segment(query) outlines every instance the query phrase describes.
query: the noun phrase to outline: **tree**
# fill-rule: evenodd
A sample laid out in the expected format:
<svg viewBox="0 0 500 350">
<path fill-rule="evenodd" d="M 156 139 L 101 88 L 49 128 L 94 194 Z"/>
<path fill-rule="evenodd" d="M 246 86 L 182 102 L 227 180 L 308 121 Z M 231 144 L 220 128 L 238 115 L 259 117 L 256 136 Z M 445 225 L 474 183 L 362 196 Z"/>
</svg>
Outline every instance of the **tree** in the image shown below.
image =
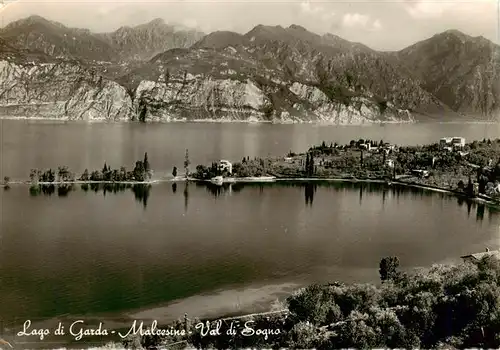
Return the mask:
<svg viewBox="0 0 500 350">
<path fill-rule="evenodd" d="M 102 172 L 104 174 L 108 171 L 108 167 L 105 161 L 104 166 Z"/>
<path fill-rule="evenodd" d="M 58 167 L 58 175 L 59 181 L 66 181 L 68 180 L 69 172 L 66 166 L 62 166 L 64 167 Z"/>
<path fill-rule="evenodd" d="M 361 150 L 360 157 L 360 165 L 363 166 L 363 154 L 364 156 L 363 150 Z"/>
<path fill-rule="evenodd" d="M 137 161 L 134 169 L 133 172 L 134 179 L 137 181 L 144 181 L 145 179 L 145 171 L 144 166 L 142 161 Z"/>
<path fill-rule="evenodd" d="M 392 257 L 387 257 L 383 258 L 380 262 L 380 267 L 379 271 L 381 280 L 384 281 L 391 280 L 397 277 L 398 273 L 397 269 L 399 266 L 399 261 L 398 257 L 390 256 Z"/>
<path fill-rule="evenodd" d="M 144 168 L 146 172 L 150 170 L 150 164 L 149 164 L 147 152 L 145 152 L 144 157 L 143 163 L 144 167 Z"/>
<path fill-rule="evenodd" d="M 148 160 L 148 157 L 147 152 L 145 152 L 143 164 L 146 175 L 150 180 L 151 178 L 151 169 L 150 164 Z"/>
<path fill-rule="evenodd" d="M 128 180 L 127 176 L 127 172 L 125 167 L 121 166 L 123 167 L 120 167 L 119 177 L 121 181 L 125 181 Z"/>
<path fill-rule="evenodd" d="M 172 173 L 173 177 L 176 177 L 177 175 L 177 167 L 174 166 L 173 169 Z"/>
<path fill-rule="evenodd" d="M 33 184 L 39 181 L 39 177 L 38 172 L 40 172 L 36 169 L 31 169 L 29 177 L 32 184 Z"/>
<path fill-rule="evenodd" d="M 4 178 L 4 185 L 8 186 L 6 185 L 8 185 L 10 181 L 10 177 L 6 176 Z"/>
<path fill-rule="evenodd" d="M 309 152 L 306 155 L 305 170 L 306 176 L 312 176 L 314 173 L 314 161 L 313 154 Z"/>
<path fill-rule="evenodd" d="M 89 174 L 87 169 L 85 169 L 85 170 L 81 176 L 80 179 L 82 181 L 88 181 L 89 179 Z"/>
<path fill-rule="evenodd" d="M 186 178 L 189 174 L 189 164 L 190 166 L 189 154 L 188 149 L 186 149 L 185 156 L 184 164 L 185 174 Z"/>
</svg>

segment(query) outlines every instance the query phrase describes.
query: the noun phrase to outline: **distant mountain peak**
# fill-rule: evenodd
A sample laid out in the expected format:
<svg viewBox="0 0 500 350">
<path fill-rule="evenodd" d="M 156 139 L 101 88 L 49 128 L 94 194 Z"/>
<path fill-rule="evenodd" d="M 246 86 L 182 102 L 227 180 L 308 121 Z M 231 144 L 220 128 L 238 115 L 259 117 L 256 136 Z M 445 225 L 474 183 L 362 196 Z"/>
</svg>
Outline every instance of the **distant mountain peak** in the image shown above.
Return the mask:
<svg viewBox="0 0 500 350">
<path fill-rule="evenodd" d="M 26 25 L 36 24 L 40 24 L 48 26 L 53 26 L 64 27 L 64 25 L 58 22 L 52 21 L 38 15 L 31 15 L 31 16 L 14 21 L 10 23 L 4 27 L 5 29 L 25 26 Z"/>
<path fill-rule="evenodd" d="M 165 25 L 166 23 L 164 19 L 160 18 L 156 18 L 152 20 L 145 25 L 149 25 L 156 26 L 162 25 Z"/>
<path fill-rule="evenodd" d="M 216 31 L 207 35 L 202 38 L 191 47 L 196 48 L 204 48 L 221 49 L 230 46 L 237 46 L 246 43 L 246 38 L 242 35 L 238 33 L 229 31 Z"/>
<path fill-rule="evenodd" d="M 289 26 L 288 29 L 298 30 L 303 31 L 307 31 L 305 32 L 309 31 L 304 27 L 299 25 L 293 24 Z"/>
<path fill-rule="evenodd" d="M 467 35 L 456 29 L 450 29 L 445 31 L 441 34 L 445 34 L 458 36 L 463 37 L 467 36 Z"/>
<path fill-rule="evenodd" d="M 39 15 L 31 15 L 24 19 L 27 21 L 35 21 L 46 22 L 50 22 L 47 19 Z"/>
<path fill-rule="evenodd" d="M 438 34 L 436 34 L 432 37 L 427 40 L 429 41 L 436 40 L 452 40 L 458 42 L 458 41 L 463 44 L 467 43 L 471 43 L 482 46 L 496 46 L 496 44 L 490 40 L 482 36 L 476 36 L 474 37 L 455 29 L 450 29 Z M 412 46 L 414 46 L 427 41 L 423 41 Z"/>
</svg>

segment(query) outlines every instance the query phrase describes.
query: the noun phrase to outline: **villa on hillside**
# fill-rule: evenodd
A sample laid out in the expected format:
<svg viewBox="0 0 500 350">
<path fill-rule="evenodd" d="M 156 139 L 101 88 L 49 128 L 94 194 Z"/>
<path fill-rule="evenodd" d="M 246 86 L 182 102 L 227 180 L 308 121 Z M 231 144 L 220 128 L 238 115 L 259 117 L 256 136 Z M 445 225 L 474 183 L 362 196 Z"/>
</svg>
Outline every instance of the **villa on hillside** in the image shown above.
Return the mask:
<svg viewBox="0 0 500 350">
<path fill-rule="evenodd" d="M 232 163 L 227 160 L 220 160 L 219 163 L 219 170 L 222 171 L 226 171 L 230 174 L 232 174 Z"/>
<path fill-rule="evenodd" d="M 416 176 L 426 178 L 430 176 L 430 174 L 428 170 L 425 170 L 415 169 L 411 171 L 412 174 Z"/>
<path fill-rule="evenodd" d="M 373 146 L 369 143 L 362 143 L 364 144 L 360 144 L 359 147 L 360 149 L 364 149 L 370 151 L 375 148 L 377 147 L 371 147 Z"/>
<path fill-rule="evenodd" d="M 487 248 L 485 252 L 477 253 L 466 255 L 461 257 L 461 259 L 465 262 L 477 263 L 478 262 L 483 258 L 487 256 L 493 256 L 499 259 L 500 259 L 500 251 L 498 250 L 491 251 Z"/>
<path fill-rule="evenodd" d="M 465 146 L 465 142 L 466 144 L 465 138 L 461 137 L 444 137 L 439 140 L 439 145 L 441 149 L 444 149 L 452 151 L 454 149 L 463 149 Z"/>
</svg>

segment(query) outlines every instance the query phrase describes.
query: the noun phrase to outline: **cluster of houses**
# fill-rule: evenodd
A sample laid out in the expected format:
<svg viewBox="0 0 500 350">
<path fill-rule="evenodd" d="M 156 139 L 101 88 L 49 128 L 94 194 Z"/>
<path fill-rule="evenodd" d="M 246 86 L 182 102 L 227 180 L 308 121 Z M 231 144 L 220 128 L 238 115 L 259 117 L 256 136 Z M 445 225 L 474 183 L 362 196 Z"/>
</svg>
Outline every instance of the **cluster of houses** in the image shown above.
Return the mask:
<svg viewBox="0 0 500 350">
<path fill-rule="evenodd" d="M 465 138 L 461 137 L 444 137 L 439 140 L 439 145 L 440 149 L 452 151 L 455 150 L 463 150 L 465 146 L 466 142 Z"/>
</svg>

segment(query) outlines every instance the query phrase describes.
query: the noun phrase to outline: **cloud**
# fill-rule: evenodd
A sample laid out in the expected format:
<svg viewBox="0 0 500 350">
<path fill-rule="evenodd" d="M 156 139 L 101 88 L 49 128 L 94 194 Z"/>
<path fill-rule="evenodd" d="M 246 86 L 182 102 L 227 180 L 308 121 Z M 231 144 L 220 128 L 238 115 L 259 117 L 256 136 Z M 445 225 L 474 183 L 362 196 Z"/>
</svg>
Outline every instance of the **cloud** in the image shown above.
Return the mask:
<svg viewBox="0 0 500 350">
<path fill-rule="evenodd" d="M 433 19 L 440 18 L 446 11 L 452 7 L 457 5 L 450 2 L 438 2 L 416 1 L 409 5 L 406 5 L 406 9 L 410 16 L 417 19 Z"/>
<path fill-rule="evenodd" d="M 192 18 L 189 18 L 182 21 L 182 25 L 189 28 L 195 28 L 199 27 L 198 21 L 197 20 Z"/>
<path fill-rule="evenodd" d="M 0 3 L 0 11 L 1 13 L 4 9 L 5 11 L 7 7 L 16 1 L 17 0 L 5 0 Z"/>
<path fill-rule="evenodd" d="M 382 28 L 382 24 L 379 19 L 371 20 L 370 16 L 358 13 L 345 13 L 342 19 L 342 23 L 343 27 L 350 29 L 354 29 L 355 28 L 368 30 L 373 31 L 379 30 Z"/>
<path fill-rule="evenodd" d="M 330 21 L 335 17 L 335 13 L 331 11 L 326 11 L 323 7 L 318 5 L 314 5 L 311 1 L 303 1 L 299 3 L 301 13 L 304 15 L 316 17 L 318 19 L 324 22 L 326 22 Z"/>
<path fill-rule="evenodd" d="M 471 1 L 457 0 L 453 1 L 447 0 L 435 0 L 431 2 L 427 0 L 411 0 L 403 3 L 408 14 L 415 19 L 439 19 L 453 15 L 462 16 L 464 19 L 473 15 L 490 15 L 493 9 L 494 1 L 492 0 L 477 0 Z"/>
<path fill-rule="evenodd" d="M 305 1 L 300 3 L 300 8 L 303 13 L 311 15 L 317 14 L 323 10 L 321 6 L 313 6 L 310 1 Z"/>
<path fill-rule="evenodd" d="M 382 25 L 379 19 L 378 19 L 376 20 L 375 20 L 373 24 L 373 28 L 374 30 L 378 30 L 382 29 Z"/>
<path fill-rule="evenodd" d="M 368 23 L 369 19 L 369 15 L 364 15 L 357 13 L 348 13 L 343 16 L 343 20 L 342 22 L 344 26 L 349 27 L 357 27 L 361 26 L 362 27 L 366 27 Z"/>
</svg>

